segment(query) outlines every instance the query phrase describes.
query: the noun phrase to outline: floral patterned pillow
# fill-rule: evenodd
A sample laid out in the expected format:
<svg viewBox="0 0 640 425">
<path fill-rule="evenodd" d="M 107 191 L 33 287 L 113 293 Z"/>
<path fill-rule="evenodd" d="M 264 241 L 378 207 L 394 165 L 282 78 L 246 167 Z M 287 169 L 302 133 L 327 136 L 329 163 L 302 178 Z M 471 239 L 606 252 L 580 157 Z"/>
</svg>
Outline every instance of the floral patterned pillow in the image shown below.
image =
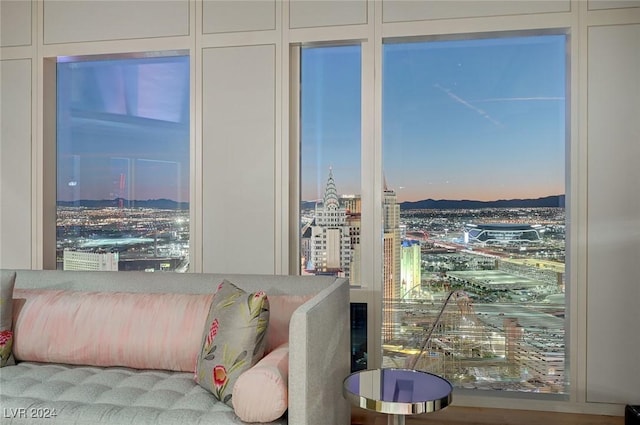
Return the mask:
<svg viewBox="0 0 640 425">
<path fill-rule="evenodd" d="M 195 379 L 198 384 L 212 393 L 215 398 L 232 407 L 232 393 L 233 387 L 240 374 L 258 362 L 263 356 L 266 343 L 265 337 L 269 318 L 269 303 L 266 294 L 262 291 L 249 294 L 225 279 L 219 286 L 214 296 L 205 326 L 201 351 L 198 355 L 195 374 Z"/>
<path fill-rule="evenodd" d="M 15 272 L 11 272 L 4 270 L 0 276 L 0 367 L 15 364 L 12 354 L 13 335 L 12 328 L 12 303 L 13 291 L 15 280 Z"/>
</svg>

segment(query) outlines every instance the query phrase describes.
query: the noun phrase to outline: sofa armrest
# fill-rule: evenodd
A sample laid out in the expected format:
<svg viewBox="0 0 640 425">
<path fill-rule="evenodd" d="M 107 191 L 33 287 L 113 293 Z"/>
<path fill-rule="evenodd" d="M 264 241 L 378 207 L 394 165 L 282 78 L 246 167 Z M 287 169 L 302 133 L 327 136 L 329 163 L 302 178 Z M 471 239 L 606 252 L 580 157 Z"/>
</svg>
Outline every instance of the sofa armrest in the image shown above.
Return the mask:
<svg viewBox="0 0 640 425">
<path fill-rule="evenodd" d="M 299 425 L 337 425 L 350 423 L 350 408 L 347 400 L 343 399 L 342 390 L 343 379 L 350 373 L 350 330 L 349 285 L 345 279 L 337 279 L 335 283 L 301 306 L 293 313 L 290 324 L 289 346 L 290 350 L 289 365 L 289 423 Z"/>
</svg>

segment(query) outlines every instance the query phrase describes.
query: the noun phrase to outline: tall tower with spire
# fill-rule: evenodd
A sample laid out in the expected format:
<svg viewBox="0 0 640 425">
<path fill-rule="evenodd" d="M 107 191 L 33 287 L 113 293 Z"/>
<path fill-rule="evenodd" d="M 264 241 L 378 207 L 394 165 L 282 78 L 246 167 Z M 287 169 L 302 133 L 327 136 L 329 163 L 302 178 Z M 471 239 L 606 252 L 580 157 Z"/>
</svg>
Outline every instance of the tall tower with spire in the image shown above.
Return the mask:
<svg viewBox="0 0 640 425">
<path fill-rule="evenodd" d="M 315 274 L 328 274 L 350 278 L 350 265 L 352 260 L 353 250 L 351 246 L 350 228 L 348 220 L 347 209 L 341 205 L 333 175 L 332 168 L 330 168 L 324 195 L 321 203 L 316 203 L 315 214 L 315 219 L 311 229 L 310 253 L 311 261 L 308 267 L 309 271 Z"/>
</svg>

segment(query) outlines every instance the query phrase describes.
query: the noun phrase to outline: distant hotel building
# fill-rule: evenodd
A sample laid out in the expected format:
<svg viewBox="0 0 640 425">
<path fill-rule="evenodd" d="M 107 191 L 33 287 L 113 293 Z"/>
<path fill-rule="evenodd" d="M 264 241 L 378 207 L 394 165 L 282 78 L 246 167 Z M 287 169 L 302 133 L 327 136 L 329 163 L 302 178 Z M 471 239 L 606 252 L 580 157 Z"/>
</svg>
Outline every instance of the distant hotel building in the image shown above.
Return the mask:
<svg viewBox="0 0 640 425">
<path fill-rule="evenodd" d="M 65 249 L 63 256 L 63 270 L 71 270 L 78 271 L 82 270 L 87 271 L 118 271 L 119 253 L 101 253 L 74 251 Z"/>
<path fill-rule="evenodd" d="M 383 321 L 382 338 L 384 343 L 396 337 L 396 333 L 399 328 L 396 326 L 400 321 L 401 314 L 396 305 L 399 301 L 402 295 L 400 286 L 401 278 L 401 240 L 400 217 L 400 206 L 397 202 L 395 191 L 387 189 L 386 184 L 383 196 L 383 225 L 384 229 L 383 236 Z"/>
<path fill-rule="evenodd" d="M 412 292 L 419 290 L 421 283 L 421 249 L 420 242 L 415 240 L 408 240 L 404 239 L 401 244 L 401 251 L 402 255 L 401 262 L 401 288 L 402 296 L 406 298 L 411 297 Z"/>
<path fill-rule="evenodd" d="M 349 280 L 351 285 L 359 285 L 362 283 L 360 274 L 361 254 L 360 244 L 361 222 L 361 197 L 358 195 L 343 195 L 339 200 L 346 209 L 347 223 L 349 227 L 349 232 L 351 255 L 351 263 L 349 269 Z"/>
<path fill-rule="evenodd" d="M 314 274 L 326 274 L 339 276 L 347 278 L 353 283 L 352 269 L 356 271 L 358 267 L 353 266 L 354 258 L 359 258 L 360 214 L 351 213 L 352 208 L 359 211 L 360 205 L 359 198 L 354 197 L 346 198 L 349 211 L 345 205 L 341 205 L 331 168 L 330 170 L 322 203 L 316 204 L 314 221 L 302 229 L 302 255 L 309 260 L 305 266 L 305 271 Z"/>
<path fill-rule="evenodd" d="M 540 231 L 544 227 L 540 225 L 497 223 L 495 224 L 465 224 L 464 239 L 465 243 L 476 243 L 488 245 L 494 244 L 511 245 L 537 243 L 541 242 Z"/>
</svg>

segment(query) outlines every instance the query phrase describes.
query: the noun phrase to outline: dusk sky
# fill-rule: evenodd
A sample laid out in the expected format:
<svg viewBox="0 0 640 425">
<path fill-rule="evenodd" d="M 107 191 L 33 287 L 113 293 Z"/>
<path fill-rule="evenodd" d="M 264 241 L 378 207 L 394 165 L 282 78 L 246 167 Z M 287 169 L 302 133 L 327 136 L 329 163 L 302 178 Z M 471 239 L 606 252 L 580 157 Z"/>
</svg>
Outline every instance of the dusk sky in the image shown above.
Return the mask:
<svg viewBox="0 0 640 425">
<path fill-rule="evenodd" d="M 564 194 L 565 146 L 565 36 L 537 36 L 531 37 L 385 44 L 383 54 L 383 156 L 384 174 L 388 187 L 396 191 L 399 202 L 432 198 L 486 200 L 539 197 Z M 303 201 L 321 198 L 330 166 L 340 194 L 360 193 L 360 46 L 302 49 L 302 159 Z"/>
<path fill-rule="evenodd" d="M 548 36 L 384 44 L 383 49 L 383 169 L 388 187 L 396 191 L 399 202 L 432 198 L 486 200 L 540 197 L 565 193 L 565 36 Z M 58 64 L 58 200 L 130 198 L 139 200 L 163 198 L 189 201 L 189 58 L 184 56 L 123 60 L 107 60 Z M 330 166 L 340 194 L 360 194 L 361 144 L 372 145 L 372 140 L 361 141 L 360 46 L 302 48 L 301 140 L 302 200 L 314 200 L 322 197 Z"/>
</svg>

